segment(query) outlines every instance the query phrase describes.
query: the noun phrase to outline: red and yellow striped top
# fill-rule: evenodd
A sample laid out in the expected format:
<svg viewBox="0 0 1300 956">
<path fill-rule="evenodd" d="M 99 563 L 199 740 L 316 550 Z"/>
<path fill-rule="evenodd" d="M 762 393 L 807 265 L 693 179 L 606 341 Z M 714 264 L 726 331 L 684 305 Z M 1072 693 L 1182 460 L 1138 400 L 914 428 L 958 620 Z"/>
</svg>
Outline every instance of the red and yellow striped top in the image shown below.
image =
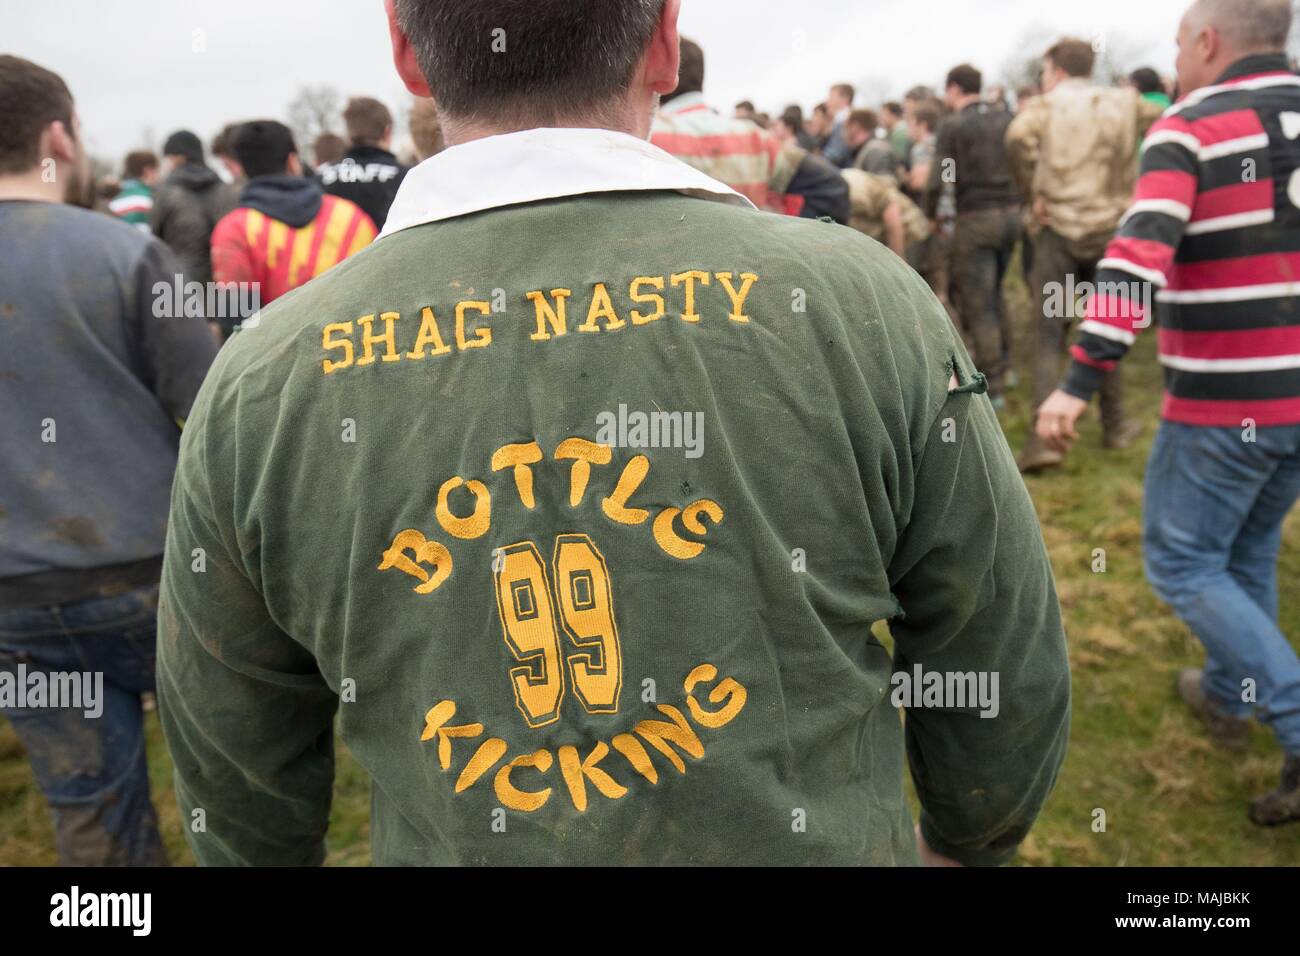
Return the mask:
<svg viewBox="0 0 1300 956">
<path fill-rule="evenodd" d="M 260 288 L 260 301 L 264 305 L 322 273 L 372 242 L 378 233 L 371 219 L 354 203 L 326 194 L 315 220 L 300 228 L 294 228 L 255 209 L 241 206 L 225 216 L 214 229 L 211 244 L 214 282 L 256 282 Z"/>
</svg>

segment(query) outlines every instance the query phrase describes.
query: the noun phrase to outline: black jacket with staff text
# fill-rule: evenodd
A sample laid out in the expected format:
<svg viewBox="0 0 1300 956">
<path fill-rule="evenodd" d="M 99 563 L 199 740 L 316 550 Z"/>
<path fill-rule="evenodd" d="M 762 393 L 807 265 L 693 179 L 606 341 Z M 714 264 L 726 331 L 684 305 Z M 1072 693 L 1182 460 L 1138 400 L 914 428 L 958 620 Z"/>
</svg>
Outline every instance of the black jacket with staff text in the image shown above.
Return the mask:
<svg viewBox="0 0 1300 956">
<path fill-rule="evenodd" d="M 391 152 L 375 146 L 354 145 L 338 163 L 322 164 L 316 171 L 325 192 L 349 200 L 362 208 L 373 220 L 377 229 L 383 228 L 390 207 L 408 167 L 401 165 Z"/>
</svg>

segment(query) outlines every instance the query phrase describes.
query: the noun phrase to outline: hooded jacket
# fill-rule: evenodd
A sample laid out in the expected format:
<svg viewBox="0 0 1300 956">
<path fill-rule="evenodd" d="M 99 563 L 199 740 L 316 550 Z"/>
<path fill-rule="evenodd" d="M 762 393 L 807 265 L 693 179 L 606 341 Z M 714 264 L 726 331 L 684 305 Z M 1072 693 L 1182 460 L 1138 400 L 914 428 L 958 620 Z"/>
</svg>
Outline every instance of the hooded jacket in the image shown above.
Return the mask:
<svg viewBox="0 0 1300 956">
<path fill-rule="evenodd" d="M 251 283 L 262 306 L 314 277 L 374 240 L 377 231 L 369 216 L 350 201 L 325 194 L 314 180 L 286 174 L 259 176 L 249 182 L 240 196 L 238 207 L 219 222 L 212 236 L 213 279 L 222 283 Z M 215 316 L 228 336 L 236 319 L 249 318 L 245 315 Z"/>
<path fill-rule="evenodd" d="M 210 238 L 215 225 L 235 204 L 236 191 L 221 181 L 215 172 L 203 163 L 188 162 L 174 169 L 156 193 L 150 220 L 151 231 L 172 249 L 180 263 L 185 281 L 207 282 L 211 280 Z"/>
</svg>

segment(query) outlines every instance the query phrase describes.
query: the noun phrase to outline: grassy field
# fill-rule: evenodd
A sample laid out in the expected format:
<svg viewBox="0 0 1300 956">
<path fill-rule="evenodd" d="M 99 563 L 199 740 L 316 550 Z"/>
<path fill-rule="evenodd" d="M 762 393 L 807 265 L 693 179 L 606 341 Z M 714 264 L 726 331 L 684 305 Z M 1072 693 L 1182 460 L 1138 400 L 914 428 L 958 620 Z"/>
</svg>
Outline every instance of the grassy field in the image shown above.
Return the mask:
<svg viewBox="0 0 1300 956">
<path fill-rule="evenodd" d="M 1246 755 L 1231 755 L 1213 749 L 1172 691 L 1176 672 L 1202 660 L 1199 644 L 1154 596 L 1144 579 L 1141 560 L 1141 509 L 1144 462 L 1157 419 L 1160 387 L 1152 336 L 1147 336 L 1125 363 L 1131 413 L 1149 423 L 1141 443 L 1125 452 L 1102 453 L 1095 405 L 1082 431 L 1081 443 L 1062 470 L 1028 480 L 1054 565 L 1070 643 L 1074 696 L 1073 739 L 1060 783 L 1020 856 L 1029 865 L 1293 865 L 1300 861 L 1300 825 L 1265 831 L 1248 823 L 1247 799 L 1275 785 L 1282 756 L 1269 733 L 1257 727 Z M 48 815 L 12 729 L 0 718 L 0 864 L 50 864 L 55 861 Z M 369 864 L 369 790 L 365 772 L 341 751 L 330 837 L 331 865 Z M 149 750 L 155 795 L 171 857 L 176 863 L 192 863 L 170 785 L 170 768 L 156 718 L 149 716 Z M 1294 514 L 1288 524 L 1280 569 L 1283 629 L 1295 639 L 1300 633 L 1300 518 Z M 1022 443 L 1030 410 L 1024 383 L 1010 394 L 1004 422 L 1013 448 Z M 1013 281 L 1008 288 L 1015 315 L 1028 315 L 1024 287 Z M 1107 573 L 1092 573 L 1093 548 L 1106 549 Z M 1027 373 L 1024 329 L 1015 347 L 1023 381 Z M 1095 810 L 1105 810 L 1105 832 L 1094 832 Z"/>
</svg>

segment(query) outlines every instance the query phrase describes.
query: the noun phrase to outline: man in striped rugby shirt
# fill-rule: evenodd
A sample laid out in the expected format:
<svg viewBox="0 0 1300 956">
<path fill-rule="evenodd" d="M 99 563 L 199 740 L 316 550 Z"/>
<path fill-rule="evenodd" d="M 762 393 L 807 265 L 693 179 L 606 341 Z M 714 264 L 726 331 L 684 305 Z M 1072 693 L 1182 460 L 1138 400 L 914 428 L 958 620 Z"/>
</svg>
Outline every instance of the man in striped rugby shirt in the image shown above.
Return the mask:
<svg viewBox="0 0 1300 956">
<path fill-rule="evenodd" d="M 1150 129 L 1133 202 L 1106 254 L 1065 382 L 1040 408 L 1036 429 L 1042 439 L 1063 453 L 1076 437 L 1075 424 L 1106 373 L 1125 355 L 1139 329 L 1149 324 L 1150 286 L 1159 288 L 1159 355 L 1167 377 L 1162 420 L 1147 469 L 1144 544 L 1147 573 L 1155 589 L 1207 647 L 1206 668 L 1180 674 L 1178 691 L 1222 745 L 1244 746 L 1251 715 L 1270 725 L 1286 754 L 1280 787 L 1251 803 L 1251 820 L 1264 826 L 1300 820 L 1300 659 L 1278 626 L 1277 559 L 1285 516 L 1300 495 L 1300 78 L 1291 72 L 1284 51 L 1291 24 L 1291 0 L 1197 0 L 1181 21 L 1177 67 L 1183 97 Z"/>
</svg>

